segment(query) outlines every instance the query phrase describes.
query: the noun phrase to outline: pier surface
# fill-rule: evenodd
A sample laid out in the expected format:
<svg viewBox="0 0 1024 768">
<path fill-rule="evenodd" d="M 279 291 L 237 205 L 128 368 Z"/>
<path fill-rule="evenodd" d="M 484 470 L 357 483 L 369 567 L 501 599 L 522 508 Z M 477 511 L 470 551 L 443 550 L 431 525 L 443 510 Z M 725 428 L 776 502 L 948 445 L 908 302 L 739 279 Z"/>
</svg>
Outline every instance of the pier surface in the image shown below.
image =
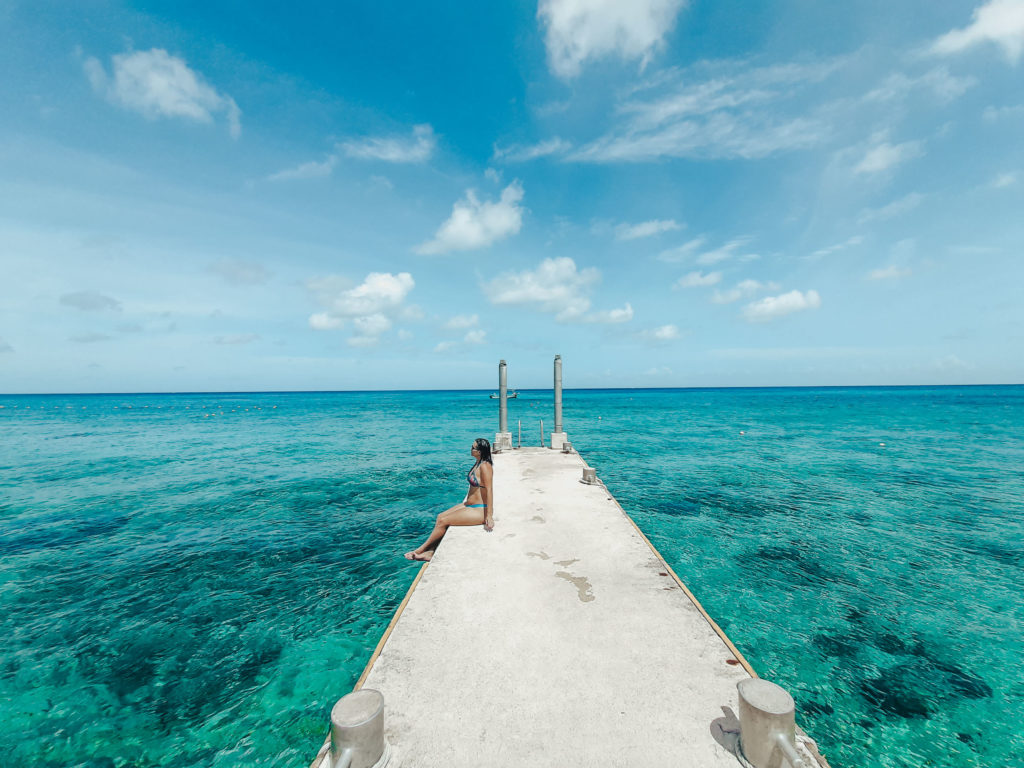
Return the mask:
<svg viewBox="0 0 1024 768">
<path fill-rule="evenodd" d="M 384 693 L 386 733 L 392 749 L 390 768 L 537 766 L 737 766 L 737 759 L 722 743 L 723 706 L 737 712 L 737 682 L 751 675 L 603 486 L 580 483 L 584 463 L 578 455 L 526 448 L 495 456 L 495 530 L 489 534 L 480 527 L 450 528 L 431 564 L 427 565 L 361 686 Z"/>
</svg>

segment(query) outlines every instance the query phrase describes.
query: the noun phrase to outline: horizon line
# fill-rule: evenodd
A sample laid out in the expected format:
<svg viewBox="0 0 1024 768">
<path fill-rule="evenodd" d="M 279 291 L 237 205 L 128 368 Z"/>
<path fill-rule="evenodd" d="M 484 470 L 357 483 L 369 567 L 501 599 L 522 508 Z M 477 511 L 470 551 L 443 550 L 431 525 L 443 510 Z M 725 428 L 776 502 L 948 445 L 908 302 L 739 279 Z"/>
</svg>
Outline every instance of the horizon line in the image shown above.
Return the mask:
<svg viewBox="0 0 1024 768">
<path fill-rule="evenodd" d="M 496 388 L 429 388 L 425 389 L 385 389 L 287 390 L 202 390 L 99 392 L 32 392 L 0 393 L 0 397 L 111 396 L 170 395 L 256 395 L 279 394 L 354 394 L 379 393 L 475 392 L 494 392 Z M 978 383 L 972 384 L 880 384 L 858 385 L 754 385 L 635 387 L 563 387 L 563 391 L 659 391 L 710 390 L 769 390 L 792 389 L 926 389 L 949 388 L 1010 387 L 1024 387 L 1024 383 Z M 553 391 L 553 387 L 538 387 L 510 388 L 511 392 L 540 392 Z"/>
</svg>

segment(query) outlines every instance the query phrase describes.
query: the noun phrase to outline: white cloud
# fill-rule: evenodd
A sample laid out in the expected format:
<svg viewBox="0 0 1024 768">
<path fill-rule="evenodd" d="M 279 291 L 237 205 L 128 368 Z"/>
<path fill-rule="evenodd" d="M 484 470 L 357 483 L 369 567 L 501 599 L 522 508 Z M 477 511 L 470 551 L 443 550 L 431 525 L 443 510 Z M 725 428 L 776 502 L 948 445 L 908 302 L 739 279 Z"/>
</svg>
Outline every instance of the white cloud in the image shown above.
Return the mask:
<svg viewBox="0 0 1024 768">
<path fill-rule="evenodd" d="M 482 329 L 474 329 L 467 332 L 464 336 L 461 343 L 451 340 L 439 342 L 434 348 L 434 352 L 439 353 L 445 353 L 457 349 L 463 345 L 476 346 L 486 343 L 486 331 Z"/>
<path fill-rule="evenodd" d="M 976 45 L 988 42 L 998 45 L 1011 63 L 1016 64 L 1024 50 L 1024 0 L 991 0 L 974 10 L 971 24 L 961 29 L 955 29 L 936 39 L 931 48 L 932 53 L 943 55 L 959 53 Z"/>
<path fill-rule="evenodd" d="M 355 332 L 348 342 L 355 346 L 370 346 L 376 344 L 380 336 L 392 327 L 394 317 L 403 314 L 403 302 L 415 284 L 411 274 L 404 272 L 396 275 L 389 273 L 369 273 L 361 284 L 351 288 L 349 281 L 336 275 L 310 281 L 307 286 L 321 304 L 327 305 L 326 311 L 314 314 L 309 319 L 310 327 L 316 330 L 333 330 L 342 328 L 349 320 Z"/>
<path fill-rule="evenodd" d="M 550 69 L 561 78 L 576 77 L 587 60 L 616 55 L 623 59 L 639 59 L 644 66 L 663 44 L 665 36 L 672 31 L 678 13 L 686 4 L 685 0 L 540 0 L 537 15 L 545 29 L 545 41 Z"/>
<path fill-rule="evenodd" d="M 223 260 L 209 267 L 209 271 L 219 276 L 228 283 L 236 285 L 256 285 L 265 283 L 269 277 L 267 270 L 259 263 L 240 260 Z"/>
<path fill-rule="evenodd" d="M 624 120 L 608 134 L 578 148 L 568 158 L 579 162 L 636 162 L 668 157 L 705 159 L 728 158 L 762 158 L 779 152 L 815 146 L 831 133 L 831 123 L 808 105 L 804 90 L 828 78 L 839 67 L 839 60 L 810 65 L 782 65 L 754 68 L 743 62 L 704 62 L 684 70 L 673 70 L 641 88 L 617 108 Z"/>
<path fill-rule="evenodd" d="M 326 177 L 331 175 L 337 163 L 337 155 L 330 155 L 322 161 L 311 161 L 290 169 L 279 171 L 267 177 L 271 181 L 297 180 Z"/>
<path fill-rule="evenodd" d="M 350 140 L 338 144 L 338 151 L 346 156 L 359 159 L 376 160 L 394 163 L 417 163 L 424 162 L 432 156 L 436 146 L 436 139 L 432 128 L 428 123 L 414 126 L 412 139 L 388 137 L 372 137 L 359 140 Z"/>
<path fill-rule="evenodd" d="M 443 327 L 447 329 L 456 330 L 471 328 L 477 326 L 479 322 L 479 318 L 477 314 L 471 315 L 462 315 L 454 316 L 446 321 Z"/>
<path fill-rule="evenodd" d="M 914 141 L 893 145 L 883 141 L 868 149 L 861 161 L 853 170 L 859 174 L 871 174 L 884 171 L 910 159 L 918 157 L 922 154 L 921 143 Z"/>
<path fill-rule="evenodd" d="M 799 311 L 819 308 L 821 303 L 819 294 L 814 289 L 803 293 L 797 289 L 787 293 L 758 300 L 747 305 L 743 311 L 743 315 L 749 322 L 765 322 Z"/>
<path fill-rule="evenodd" d="M 674 220 L 652 220 L 633 225 L 621 224 L 616 228 L 616 239 L 625 241 L 644 238 L 670 231 L 680 230 L 682 226 Z"/>
<path fill-rule="evenodd" d="M 677 326 L 673 324 L 667 324 L 654 328 L 644 330 L 641 334 L 642 337 L 650 341 L 661 342 L 667 342 L 680 338 L 681 334 Z"/>
<path fill-rule="evenodd" d="M 223 113 L 227 120 L 232 137 L 237 138 L 240 134 L 240 109 L 231 97 L 220 93 L 207 83 L 200 74 L 189 68 L 183 59 L 169 54 L 166 50 L 154 48 L 148 51 L 129 52 L 112 56 L 112 78 L 95 56 L 86 58 L 83 65 L 93 89 L 113 103 L 137 112 L 150 119 L 161 117 L 181 118 L 204 123 L 212 123 L 214 114 Z"/>
<path fill-rule="evenodd" d="M 575 262 L 570 257 L 546 258 L 536 269 L 502 274 L 484 286 L 485 291 L 492 302 L 499 305 L 531 305 L 541 311 L 556 314 L 556 319 L 563 321 L 577 321 L 583 318 L 590 308 L 589 289 L 600 280 L 600 272 L 594 268 L 577 269 Z"/>
<path fill-rule="evenodd" d="M 720 304 L 731 303 L 752 296 L 757 293 L 764 290 L 777 290 L 780 286 L 774 282 L 764 283 L 751 279 L 747 279 L 742 281 L 728 291 L 715 291 L 711 301 Z"/>
<path fill-rule="evenodd" d="M 506 162 L 526 162 L 543 157 L 565 154 L 572 147 L 571 143 L 556 137 L 531 145 L 514 145 L 503 148 L 495 146 L 493 159 Z"/>
<path fill-rule="evenodd" d="M 912 271 L 908 268 L 902 268 L 894 265 L 872 270 L 868 275 L 868 279 L 873 280 L 894 280 L 909 276 Z"/>
<path fill-rule="evenodd" d="M 581 322 L 607 324 L 614 324 L 628 322 L 633 319 L 634 313 L 631 304 L 627 302 L 622 308 L 609 310 L 601 310 L 586 314 L 579 318 Z"/>
<path fill-rule="evenodd" d="M 862 210 L 857 220 L 860 225 L 871 221 L 891 219 L 915 209 L 924 199 L 924 195 L 914 192 L 880 208 Z"/>
<path fill-rule="evenodd" d="M 519 204 L 523 198 L 523 189 L 519 181 L 514 181 L 502 191 L 499 202 L 480 201 L 473 190 L 468 190 L 465 199 L 455 202 L 451 215 L 439 228 L 433 239 L 416 247 L 416 252 L 422 254 L 440 254 L 457 250 L 469 250 L 483 248 L 499 240 L 519 232 L 522 224 L 523 209 Z"/>
<path fill-rule="evenodd" d="M 992 187 L 997 189 L 1004 188 L 1014 185 L 1017 181 L 1017 177 L 1016 173 L 1008 172 L 999 174 L 992 180 L 991 185 Z"/>
<path fill-rule="evenodd" d="M 121 303 L 117 300 L 94 291 L 79 291 L 62 295 L 59 300 L 62 305 L 69 306 L 82 311 L 99 311 L 108 310 L 121 311 Z"/>
<path fill-rule="evenodd" d="M 722 273 L 717 271 L 706 274 L 699 271 L 693 271 L 680 278 L 674 285 L 675 288 L 701 287 L 714 285 L 720 282 L 722 278 Z"/>
</svg>

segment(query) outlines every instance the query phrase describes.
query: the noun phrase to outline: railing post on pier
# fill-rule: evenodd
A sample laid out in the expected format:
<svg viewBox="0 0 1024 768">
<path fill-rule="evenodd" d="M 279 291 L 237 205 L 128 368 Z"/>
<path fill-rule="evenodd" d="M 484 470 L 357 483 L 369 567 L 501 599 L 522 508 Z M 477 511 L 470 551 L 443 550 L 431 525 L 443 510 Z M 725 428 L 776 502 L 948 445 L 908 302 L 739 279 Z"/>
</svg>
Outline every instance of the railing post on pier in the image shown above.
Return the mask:
<svg viewBox="0 0 1024 768">
<path fill-rule="evenodd" d="M 786 763 L 795 768 L 807 768 L 806 762 L 801 758 L 795 747 L 795 703 L 789 693 L 778 685 L 759 678 L 751 678 L 737 683 L 739 695 L 740 750 L 748 763 L 755 768 L 780 768 Z"/>
<path fill-rule="evenodd" d="M 561 355 L 555 355 L 554 360 L 554 427 L 551 437 L 551 449 L 562 450 L 563 444 L 567 442 L 567 436 L 563 428 L 562 413 L 562 362 Z"/>
<path fill-rule="evenodd" d="M 329 761 L 325 768 L 384 768 L 390 759 L 391 749 L 384 736 L 384 698 L 378 690 L 362 689 L 344 696 L 334 706 L 331 713 Z"/>
<path fill-rule="evenodd" d="M 495 437 L 493 448 L 496 452 L 507 449 L 511 451 L 512 447 L 511 434 L 508 429 L 507 418 L 507 366 L 506 362 L 503 358 L 499 363 L 499 429 Z"/>
</svg>

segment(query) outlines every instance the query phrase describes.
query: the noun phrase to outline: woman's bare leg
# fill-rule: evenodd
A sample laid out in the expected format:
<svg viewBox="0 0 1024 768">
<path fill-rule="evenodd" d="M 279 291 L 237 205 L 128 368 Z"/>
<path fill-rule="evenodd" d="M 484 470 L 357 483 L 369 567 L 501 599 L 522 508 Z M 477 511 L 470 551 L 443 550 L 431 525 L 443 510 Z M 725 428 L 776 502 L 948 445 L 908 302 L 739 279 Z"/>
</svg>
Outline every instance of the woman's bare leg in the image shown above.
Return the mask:
<svg viewBox="0 0 1024 768">
<path fill-rule="evenodd" d="M 418 560 L 428 560 L 432 558 L 433 554 L 448 528 L 454 525 L 459 526 L 482 525 L 484 521 L 484 508 L 471 509 L 459 504 L 438 515 L 434 529 L 423 544 L 418 548 L 405 554 L 407 559 Z"/>
</svg>

